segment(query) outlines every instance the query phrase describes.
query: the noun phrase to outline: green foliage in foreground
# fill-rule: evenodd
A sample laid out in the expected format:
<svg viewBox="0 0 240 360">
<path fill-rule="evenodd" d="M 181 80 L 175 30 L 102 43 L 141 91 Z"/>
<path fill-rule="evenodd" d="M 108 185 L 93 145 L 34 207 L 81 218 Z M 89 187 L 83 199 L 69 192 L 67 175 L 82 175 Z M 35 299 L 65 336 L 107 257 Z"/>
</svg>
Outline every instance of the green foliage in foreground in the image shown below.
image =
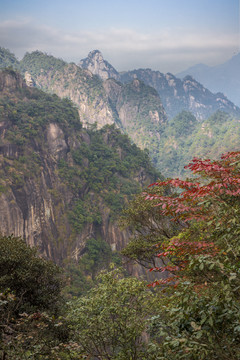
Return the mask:
<svg viewBox="0 0 240 360">
<path fill-rule="evenodd" d="M 57 359 L 57 347 L 64 343 L 68 338 L 68 330 L 66 325 L 61 321 L 59 317 L 62 312 L 63 301 L 61 296 L 62 282 L 62 277 L 60 269 L 53 263 L 39 257 L 36 250 L 31 248 L 21 239 L 11 236 L 0 238 L 0 355 L 1 359 L 12 360 L 30 360 Z"/>
<path fill-rule="evenodd" d="M 22 239 L 11 237 L 1 237 L 0 278 L 0 358 L 6 360 L 66 360 L 95 359 L 93 358 L 120 360 L 131 359 L 156 360 L 156 346 L 148 340 L 147 330 L 149 326 L 151 317 L 159 306 L 158 299 L 146 288 L 146 283 L 133 278 L 124 278 L 123 274 L 117 270 L 101 274 L 97 279 L 97 284 L 83 297 L 79 297 L 67 304 L 60 301 L 61 281 L 59 277 L 61 271 L 55 265 L 38 257 L 36 251 L 27 246 Z M 89 253 L 86 259 L 90 268 L 93 264 L 92 259 L 96 262 L 100 252 L 95 240 L 88 242 Z M 106 248 L 102 258 L 106 256 Z M 48 270 L 46 278 L 45 268 Z M 54 306 L 51 301 L 55 301 Z"/>
<path fill-rule="evenodd" d="M 239 360 L 240 356 L 240 260 L 240 247 L 239 243 L 240 233 L 240 205 L 239 201 L 240 185 L 240 153 L 230 153 L 218 161 L 204 160 L 195 160 L 190 167 L 199 176 L 198 180 L 180 181 L 175 179 L 156 185 L 160 189 L 172 185 L 172 196 L 163 196 L 160 191 L 158 198 L 150 200 L 149 215 L 157 202 L 159 213 L 169 218 L 173 217 L 180 226 L 176 235 L 170 239 L 166 236 L 156 244 L 160 258 L 165 264 L 156 265 L 152 271 L 163 273 L 169 271 L 169 279 L 158 279 L 150 285 L 155 286 L 160 284 L 162 295 L 161 304 L 152 323 L 151 335 L 157 337 L 159 342 L 157 359 L 166 360 Z M 138 220 L 138 231 L 145 230 L 148 218 Z M 135 248 L 128 248 L 128 252 L 133 251 L 133 256 L 139 256 Z M 144 260 L 144 250 L 140 254 L 140 260 Z M 147 248 L 146 259 L 150 258 Z"/>
<path fill-rule="evenodd" d="M 125 278 L 118 270 L 98 276 L 99 284 L 89 292 L 87 296 L 79 299 L 71 303 L 68 318 L 71 324 L 72 336 L 72 340 L 75 344 L 73 353 L 81 359 L 87 358 L 88 355 L 91 360 L 95 358 L 105 360 L 109 359 L 114 360 L 141 360 L 154 359 L 151 354 L 152 345 L 147 342 L 147 337 L 146 330 L 151 316 L 154 312 L 157 306 L 153 294 L 147 290 L 146 283 L 133 278 Z"/>
<path fill-rule="evenodd" d="M 27 308 L 40 310 L 43 309 L 47 309 L 54 313 L 57 309 L 59 303 L 60 297 L 59 297 L 62 286 L 60 269 L 53 263 L 39 257 L 36 250 L 27 246 L 23 240 L 11 236 L 0 238 L 0 287 L 2 291 L 11 291 L 19 300 L 18 307 L 18 311 L 26 311 Z"/>
<path fill-rule="evenodd" d="M 159 250 L 155 245 L 174 236 L 178 232 L 181 227 L 169 220 L 172 220 L 166 217 L 161 214 L 156 206 L 158 202 L 158 200 L 150 202 L 145 200 L 146 192 L 135 196 L 133 200 L 129 202 L 129 206 L 123 211 L 120 221 L 121 227 L 131 229 L 131 236 L 128 243 L 122 251 L 121 254 L 129 259 L 142 265 L 148 268 L 155 267 L 158 262 L 158 257 L 157 257 Z M 161 195 L 162 192 L 155 188 L 150 191 L 156 195 Z"/>
</svg>

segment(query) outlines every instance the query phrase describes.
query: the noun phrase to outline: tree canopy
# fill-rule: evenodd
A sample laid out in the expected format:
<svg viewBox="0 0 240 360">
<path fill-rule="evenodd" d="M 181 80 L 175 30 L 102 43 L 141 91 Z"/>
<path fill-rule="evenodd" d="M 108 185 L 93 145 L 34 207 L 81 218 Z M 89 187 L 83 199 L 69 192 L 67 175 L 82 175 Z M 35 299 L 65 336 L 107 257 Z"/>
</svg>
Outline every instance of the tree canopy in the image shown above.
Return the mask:
<svg viewBox="0 0 240 360">
<path fill-rule="evenodd" d="M 2 236 L 0 239 L 0 353 L 1 359 L 7 360 L 38 359 L 57 359 L 55 347 L 67 340 L 67 329 L 64 322 L 60 322 L 58 317 L 62 312 L 61 308 L 62 304 L 61 291 L 63 285 L 61 271 L 55 264 L 40 257 L 35 249 L 30 248 L 22 239 L 11 236 Z"/>
<path fill-rule="evenodd" d="M 239 325 L 240 315 L 240 275 L 239 271 L 240 259 L 240 245 L 239 241 L 240 229 L 240 204 L 239 200 L 240 188 L 240 152 L 231 152 L 222 156 L 220 160 L 215 161 L 208 159 L 203 160 L 195 158 L 187 167 L 196 176 L 185 181 L 177 179 L 156 182 L 150 186 L 144 201 L 153 202 L 154 207 L 158 209 L 160 215 L 165 216 L 181 226 L 177 234 L 170 238 L 166 238 L 155 244 L 159 257 L 162 261 L 162 265 L 153 267 L 149 271 L 163 274 L 167 271 L 170 275 L 166 278 L 162 278 L 150 283 L 149 287 L 159 286 L 166 295 L 162 300 L 162 306 L 159 312 L 159 319 L 155 323 L 155 330 L 161 338 L 160 347 L 163 359 L 239 359 L 240 353 L 240 329 Z M 172 189 L 171 194 L 164 194 L 160 189 L 170 188 Z"/>
<path fill-rule="evenodd" d="M 152 293 L 146 290 L 146 283 L 135 278 L 125 278 L 118 269 L 108 273 L 102 273 L 99 277 L 99 284 L 95 288 L 91 289 L 87 296 L 82 297 L 71 303 L 71 307 L 68 318 L 71 323 L 73 347 L 73 351 L 79 358 L 83 359 L 89 357 L 90 359 L 115 360 L 124 360 L 128 359 L 135 360 L 146 360 L 152 359 L 151 354 L 151 347 L 147 340 L 147 336 L 146 332 L 150 318 L 155 312 L 157 307 L 156 300 Z"/>
</svg>

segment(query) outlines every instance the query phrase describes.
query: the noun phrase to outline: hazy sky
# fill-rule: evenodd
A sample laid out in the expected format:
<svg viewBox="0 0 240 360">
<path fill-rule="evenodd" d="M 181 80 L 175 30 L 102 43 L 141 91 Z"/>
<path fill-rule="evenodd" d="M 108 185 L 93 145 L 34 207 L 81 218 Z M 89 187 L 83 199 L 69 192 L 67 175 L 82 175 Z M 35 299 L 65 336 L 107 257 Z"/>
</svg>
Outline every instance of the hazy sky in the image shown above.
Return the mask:
<svg viewBox="0 0 240 360">
<path fill-rule="evenodd" d="M 222 63 L 240 51 L 239 18 L 239 0 L 0 0 L 0 46 L 6 47 L 17 55 L 20 60 L 26 51 L 30 52 L 37 49 L 67 60 L 76 62 L 85 57 L 91 50 L 98 49 L 103 53 L 104 58 L 110 62 L 118 71 L 149 67 L 156 70 L 175 73 L 197 63 L 204 63 L 208 65 L 214 65 Z"/>
</svg>

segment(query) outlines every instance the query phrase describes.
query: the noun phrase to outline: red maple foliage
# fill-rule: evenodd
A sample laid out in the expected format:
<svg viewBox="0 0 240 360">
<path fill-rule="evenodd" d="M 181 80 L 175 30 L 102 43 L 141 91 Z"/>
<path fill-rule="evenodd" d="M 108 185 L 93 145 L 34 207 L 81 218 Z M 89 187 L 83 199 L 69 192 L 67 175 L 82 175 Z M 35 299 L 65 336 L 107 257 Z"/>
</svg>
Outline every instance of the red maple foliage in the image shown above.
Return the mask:
<svg viewBox="0 0 240 360">
<path fill-rule="evenodd" d="M 195 158 L 185 168 L 190 170 L 199 177 L 190 180 L 170 179 L 164 181 L 153 183 L 148 187 L 171 188 L 171 195 L 169 196 L 148 193 L 145 199 L 150 201 L 157 199 L 158 203 L 155 206 L 159 207 L 161 214 L 172 218 L 172 220 L 182 224 L 183 228 L 188 228 L 193 221 L 210 223 L 213 227 L 216 220 L 221 222 L 225 219 L 217 219 L 217 209 L 219 205 L 230 202 L 234 199 L 239 198 L 240 192 L 240 152 L 230 152 L 223 155 L 220 160 L 216 161 L 208 159 L 203 160 Z M 166 266 L 153 268 L 149 270 L 161 272 L 168 271 L 173 275 L 168 278 L 154 282 L 148 286 L 154 286 L 162 284 L 176 284 L 176 280 L 188 264 L 191 256 L 207 255 L 214 256 L 218 253 L 218 248 L 214 243 L 203 240 L 196 240 L 190 241 L 181 236 L 181 238 L 174 238 L 169 240 L 167 244 L 157 244 L 156 246 L 161 248 L 161 252 L 157 255 L 164 261 L 164 258 L 169 259 L 171 265 L 167 264 Z"/>
</svg>

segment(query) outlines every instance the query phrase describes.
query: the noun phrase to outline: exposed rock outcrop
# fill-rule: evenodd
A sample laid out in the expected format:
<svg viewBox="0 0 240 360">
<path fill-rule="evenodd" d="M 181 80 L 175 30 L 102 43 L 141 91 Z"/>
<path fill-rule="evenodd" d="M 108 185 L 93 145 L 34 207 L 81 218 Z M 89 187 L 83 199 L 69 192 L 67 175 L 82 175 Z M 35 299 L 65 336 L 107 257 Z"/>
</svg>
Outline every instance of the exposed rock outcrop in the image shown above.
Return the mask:
<svg viewBox="0 0 240 360">
<path fill-rule="evenodd" d="M 128 240 L 130 235 L 128 230 L 120 230 L 117 221 L 117 217 L 113 215 L 111 202 L 118 196 L 121 188 L 130 186 L 138 188 L 140 184 L 144 186 L 152 180 L 152 168 L 149 163 L 150 171 L 145 167 L 140 165 L 133 170 L 131 176 L 123 166 L 124 173 L 119 173 L 115 165 L 111 161 L 119 162 L 130 154 L 119 145 L 122 141 L 127 149 L 136 148 L 115 128 L 111 127 L 96 133 L 82 129 L 76 111 L 69 102 L 65 102 L 54 96 L 47 95 L 34 88 L 27 88 L 24 82 L 18 74 L 8 72 L 0 75 L 0 99 L 2 106 L 0 129 L 0 233 L 6 235 L 12 234 L 23 237 L 27 243 L 38 248 L 42 254 L 58 263 L 62 263 L 68 257 L 76 259 L 83 253 L 87 239 L 92 237 L 96 238 L 100 237 L 109 243 L 113 251 L 120 251 Z M 99 175 L 94 168 L 101 162 L 100 171 L 105 165 L 104 160 L 105 150 L 112 159 L 104 172 Z M 108 189 L 108 183 L 114 175 L 116 183 L 116 188 Z M 90 210 L 87 216 L 88 206 L 96 212 L 96 221 Z M 95 189 L 95 182 L 101 182 L 102 186 Z M 123 192 L 122 198 L 127 199 L 128 195 Z M 110 195 L 114 197 L 112 201 L 106 199 Z M 95 145 L 90 147 L 95 135 Z M 118 143 L 118 135 L 123 137 Z M 79 219 L 75 214 L 80 211 Z M 24 94 L 20 91 L 24 87 Z M 136 153 L 140 156 L 140 150 Z M 81 221 L 81 227 L 77 224 Z M 81 206 L 85 207 L 82 212 Z"/>
<path fill-rule="evenodd" d="M 121 81 L 125 83 L 137 78 L 156 89 L 162 101 L 164 107 L 169 118 L 172 118 L 183 110 L 190 111 L 200 120 L 204 120 L 214 113 L 215 111 L 220 110 L 240 116 L 240 109 L 229 100 L 221 93 L 214 94 L 203 86 L 193 78 L 189 76 L 186 77 L 182 80 L 170 73 L 164 74 L 158 71 L 154 71 L 150 69 L 139 69 L 137 70 L 129 71 L 121 74 Z"/>
<path fill-rule="evenodd" d="M 62 98 L 69 98 L 78 108 L 80 118 L 84 126 L 96 123 L 98 128 L 100 128 L 108 124 L 118 123 L 115 118 L 115 116 L 104 92 L 101 81 L 89 71 L 80 69 L 76 64 L 66 64 L 62 70 L 57 71 L 54 69 L 50 69 L 46 72 L 42 71 L 39 75 L 35 76 L 35 81 L 38 87 L 46 91 L 56 94 Z"/>
<path fill-rule="evenodd" d="M 5 92 L 14 91 L 26 87 L 26 83 L 25 82 L 22 78 L 20 74 L 15 72 L 15 71 L 7 69 L 7 70 L 0 72 L 0 91 Z"/>
<path fill-rule="evenodd" d="M 30 69 L 34 69 L 35 74 L 31 74 L 38 87 L 49 92 L 54 93 L 63 98 L 70 98 L 78 108 L 81 121 L 85 127 L 95 123 L 99 129 L 105 125 L 110 124 L 114 124 L 129 135 L 132 140 L 142 149 L 147 148 L 153 154 L 153 148 L 157 149 L 159 140 L 166 121 L 166 114 L 158 94 L 156 90 L 135 78 L 128 84 L 124 84 L 112 78 L 118 78 L 116 70 L 104 60 L 101 53 L 97 50 L 90 53 L 87 59 L 84 59 L 81 63 L 82 69 L 73 63 L 68 64 L 63 61 L 39 52 L 28 54 L 23 58 L 21 65 L 24 70 Z"/>
<path fill-rule="evenodd" d="M 103 85 L 112 105 L 113 105 L 117 112 L 121 121 L 123 127 L 136 144 L 142 149 L 147 148 L 151 151 L 154 150 L 149 143 L 157 145 L 160 138 L 167 120 L 166 114 L 159 97 L 155 90 L 137 79 L 134 79 L 130 84 L 122 84 L 113 79 L 107 79 Z"/>
<path fill-rule="evenodd" d="M 25 81 L 27 85 L 27 86 L 32 87 L 36 85 L 35 82 L 32 77 L 30 73 L 26 71 L 24 77 Z"/>
<path fill-rule="evenodd" d="M 94 50 L 89 53 L 87 58 L 81 60 L 78 65 L 84 69 L 87 69 L 91 71 L 94 75 L 98 75 L 101 79 L 105 80 L 109 78 L 113 78 L 120 81 L 120 77 L 118 73 L 114 67 L 105 60 L 104 61 L 102 53 L 98 50 Z"/>
<path fill-rule="evenodd" d="M 170 73 L 164 74 L 159 71 L 154 71 L 148 68 L 146 69 L 140 69 L 119 73 L 106 61 L 98 50 L 95 50 L 89 53 L 88 57 L 80 61 L 80 65 L 85 69 L 89 70 L 104 80 L 111 78 L 113 78 L 124 83 L 132 82 L 134 79 L 138 79 L 142 81 L 147 85 L 152 87 L 157 90 L 167 114 L 170 119 L 175 116 L 183 110 L 191 111 L 200 121 L 207 118 L 216 111 L 220 110 L 240 116 L 240 109 L 230 101 L 221 93 L 214 94 L 202 86 L 201 84 L 191 77 L 187 76 L 182 80 Z"/>
</svg>

